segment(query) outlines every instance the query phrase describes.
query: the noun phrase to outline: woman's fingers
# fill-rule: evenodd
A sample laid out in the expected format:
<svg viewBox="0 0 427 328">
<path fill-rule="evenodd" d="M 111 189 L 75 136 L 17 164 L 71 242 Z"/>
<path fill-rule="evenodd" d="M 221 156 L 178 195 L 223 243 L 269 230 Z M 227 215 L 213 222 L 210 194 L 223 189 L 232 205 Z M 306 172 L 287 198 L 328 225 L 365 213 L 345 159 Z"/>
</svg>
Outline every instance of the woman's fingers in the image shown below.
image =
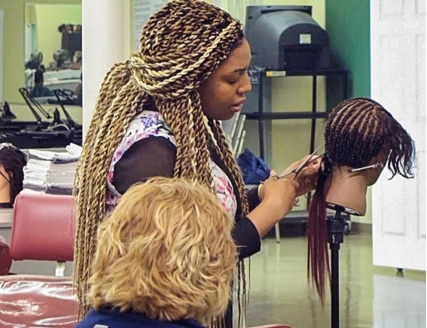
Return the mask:
<svg viewBox="0 0 427 328">
<path fill-rule="evenodd" d="M 281 176 L 290 174 L 300 167 L 303 163 L 307 161 L 307 159 L 311 158 L 310 159 L 305 165 L 305 167 L 297 174 L 299 175 L 307 168 L 313 168 L 307 172 L 313 171 L 317 172 L 320 166 L 321 160 L 321 156 L 317 155 L 315 155 L 310 158 L 310 156 L 311 155 L 306 155 L 301 159 L 297 161 L 296 161 L 287 167 L 281 174 Z"/>
<path fill-rule="evenodd" d="M 308 166 L 301 171 L 296 177 L 296 179 L 299 183 L 299 187 L 297 190 L 297 196 L 300 196 L 315 189 L 317 185 L 318 173 L 320 168 L 320 164 L 321 162 L 320 158 L 316 158 L 313 162 L 310 162 Z"/>
<path fill-rule="evenodd" d="M 271 170 L 270 172 L 270 176 L 268 177 L 273 178 L 277 178 L 278 179 L 279 178 L 275 170 Z"/>
</svg>

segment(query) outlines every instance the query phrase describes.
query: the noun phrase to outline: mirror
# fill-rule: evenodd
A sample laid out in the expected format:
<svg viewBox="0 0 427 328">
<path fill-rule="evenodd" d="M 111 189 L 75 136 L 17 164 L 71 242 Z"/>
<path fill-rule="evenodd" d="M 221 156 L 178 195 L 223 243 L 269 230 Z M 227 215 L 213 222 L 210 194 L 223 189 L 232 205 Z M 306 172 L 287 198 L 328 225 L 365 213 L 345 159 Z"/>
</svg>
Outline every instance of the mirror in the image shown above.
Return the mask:
<svg viewBox="0 0 427 328">
<path fill-rule="evenodd" d="M 25 87 L 36 97 L 54 96 L 52 92 L 55 89 L 65 89 L 74 92 L 80 83 L 81 75 L 82 53 L 82 21 L 81 4 L 52 4 L 26 3 L 25 8 L 25 25 L 24 29 L 25 39 Z M 43 78 L 43 85 L 39 86 L 41 77 Z M 40 74 L 36 74 L 37 71 L 45 72 Z"/>
<path fill-rule="evenodd" d="M 0 96 L 0 142 L 9 142 L 20 148 L 60 148 L 72 142 L 79 144 L 81 137 L 82 107 L 75 103 L 75 95 L 76 87 L 81 84 L 81 39 L 82 9 L 81 0 L 0 0 L 0 41 L 0 60 L 2 64 L 0 78 L 3 77 L 0 86 L 3 92 Z M 51 90 L 68 91 L 61 94 L 63 102 L 59 100 L 56 94 L 46 97 L 37 97 L 28 96 L 35 84 L 34 80 L 35 72 L 39 69 L 44 69 L 44 86 Z M 73 55 L 68 55 L 64 49 Z"/>
</svg>

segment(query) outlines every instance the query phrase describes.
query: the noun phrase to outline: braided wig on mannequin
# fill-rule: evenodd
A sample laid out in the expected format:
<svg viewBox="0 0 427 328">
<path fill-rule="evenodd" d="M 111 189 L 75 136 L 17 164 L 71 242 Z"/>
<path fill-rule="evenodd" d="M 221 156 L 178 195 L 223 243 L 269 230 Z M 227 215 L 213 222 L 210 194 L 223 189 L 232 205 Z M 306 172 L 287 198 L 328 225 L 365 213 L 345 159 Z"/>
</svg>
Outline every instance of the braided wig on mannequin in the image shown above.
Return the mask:
<svg viewBox="0 0 427 328">
<path fill-rule="evenodd" d="M 2 165 L 6 174 L 5 176 L 1 171 L 0 173 L 7 181 L 9 185 L 9 198 L 8 203 L 10 203 L 10 207 L 12 207 L 15 199 L 18 194 L 23 188 L 23 184 L 24 174 L 23 169 L 27 162 L 27 157 L 25 153 L 18 148 L 11 144 L 5 143 L 0 143 L 0 165 Z"/>
<path fill-rule="evenodd" d="M 403 127 L 395 120 L 391 114 L 375 101 L 365 98 L 352 98 L 340 103 L 329 116 L 325 131 L 325 153 L 323 157 L 316 190 L 310 206 L 308 226 L 308 276 L 314 284 L 323 303 L 325 293 L 324 288 L 327 275 L 330 280 L 329 259 L 327 244 L 328 234 L 327 230 L 326 213 L 327 207 L 336 208 L 328 202 L 328 192 L 331 187 L 331 180 L 341 167 L 359 168 L 363 169 L 378 158 L 382 158 L 384 162 L 379 163 L 381 169 L 388 162 L 388 168 L 392 174 L 391 178 L 398 174 L 405 178 L 414 177 L 411 171 L 415 152 L 413 140 Z M 373 184 L 382 172 L 377 170 L 375 178 L 368 182 L 369 185 Z M 349 214 L 356 214 L 354 211 Z"/>
<path fill-rule="evenodd" d="M 224 11 L 202 1 L 192 0 L 177 0 L 168 3 L 149 19 L 142 31 L 139 52 L 132 55 L 130 59 L 113 66 L 102 83 L 94 113 L 86 138 L 76 178 L 76 192 L 78 200 L 77 236 L 75 246 L 75 276 L 81 308 L 80 315 L 84 315 L 88 309 L 87 299 L 89 268 L 95 251 L 97 227 L 105 215 L 106 181 L 107 172 L 115 149 L 125 133 L 129 123 L 134 116 L 143 110 L 155 106 L 173 131 L 176 142 L 176 161 L 174 169 L 174 177 L 182 177 L 202 183 L 213 190 L 213 180 L 209 166 L 210 146 L 216 152 L 229 168 L 238 186 L 243 213 L 247 213 L 248 205 L 241 174 L 230 150 L 218 121 L 210 120 L 205 124 L 200 98 L 197 89 L 219 66 L 242 41 L 243 33 L 241 24 Z M 239 263 L 239 273 L 244 285 L 243 262 Z"/>
</svg>

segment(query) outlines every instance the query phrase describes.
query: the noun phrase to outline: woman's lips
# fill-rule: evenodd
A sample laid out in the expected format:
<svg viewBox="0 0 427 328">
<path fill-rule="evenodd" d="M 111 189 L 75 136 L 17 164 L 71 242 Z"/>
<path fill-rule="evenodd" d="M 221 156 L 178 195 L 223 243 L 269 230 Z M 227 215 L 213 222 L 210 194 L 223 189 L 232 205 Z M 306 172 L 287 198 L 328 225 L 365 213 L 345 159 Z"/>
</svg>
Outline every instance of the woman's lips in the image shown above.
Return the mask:
<svg viewBox="0 0 427 328">
<path fill-rule="evenodd" d="M 233 105 L 232 104 L 231 109 L 234 113 L 235 112 L 240 112 L 242 110 L 243 104 L 243 103 L 239 104 Z"/>
<path fill-rule="evenodd" d="M 240 112 L 242 109 L 243 105 L 245 101 L 245 99 L 244 99 L 240 101 L 239 102 L 232 105 L 231 108 L 233 112 Z"/>
</svg>

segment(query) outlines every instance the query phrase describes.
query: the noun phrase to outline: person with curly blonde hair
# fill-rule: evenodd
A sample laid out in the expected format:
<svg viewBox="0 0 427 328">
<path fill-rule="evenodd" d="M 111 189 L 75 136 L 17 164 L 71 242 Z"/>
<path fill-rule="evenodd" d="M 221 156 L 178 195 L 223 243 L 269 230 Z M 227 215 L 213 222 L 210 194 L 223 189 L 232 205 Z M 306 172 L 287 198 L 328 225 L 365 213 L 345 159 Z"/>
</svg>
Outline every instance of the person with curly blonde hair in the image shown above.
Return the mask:
<svg viewBox="0 0 427 328">
<path fill-rule="evenodd" d="M 93 117 L 86 136 L 76 176 L 75 192 L 78 204 L 77 231 L 75 247 L 74 273 L 80 305 L 80 317 L 90 308 L 87 300 L 89 269 L 97 245 L 96 231 L 106 214 L 114 208 L 123 193 L 132 185 L 156 176 L 173 177 L 183 177 L 203 184 L 215 194 L 229 214 L 236 218 L 232 236 L 237 246 L 240 260 L 249 257 L 260 250 L 260 239 L 281 219 L 291 210 L 296 197 L 314 188 L 315 179 L 308 180 L 318 171 L 318 165 L 312 165 L 301 172 L 295 180 L 293 175 L 281 180 L 274 174 L 261 185 L 258 193 L 256 188 L 247 193 L 242 175 L 234 158 L 220 124 L 222 120 L 228 120 L 241 110 L 247 94 L 251 89 L 248 69 L 251 58 L 250 47 L 243 34 L 242 25 L 225 11 L 203 1 L 195 0 L 173 0 L 151 16 L 142 31 L 139 50 L 126 61 L 115 64 L 107 74 L 101 86 Z M 239 296 L 238 313 L 244 315 L 247 298 L 243 260 L 239 261 L 237 275 L 234 285 Z M 226 326 L 231 327 L 231 311 L 227 311 Z M 298 166 L 299 161 L 290 166 L 288 170 Z"/>
<path fill-rule="evenodd" d="M 132 186 L 123 196 L 109 218 L 100 224 L 97 236 L 98 242 L 92 267 L 92 274 L 89 281 L 90 287 L 88 298 L 93 308 L 77 328 L 93 327 L 97 324 L 111 327 L 200 327 L 211 322 L 216 317 L 223 315 L 230 297 L 230 285 L 237 258 L 237 250 L 231 234 L 234 220 L 223 208 L 214 194 L 206 186 L 179 178 L 153 178 L 144 183 Z"/>
</svg>

